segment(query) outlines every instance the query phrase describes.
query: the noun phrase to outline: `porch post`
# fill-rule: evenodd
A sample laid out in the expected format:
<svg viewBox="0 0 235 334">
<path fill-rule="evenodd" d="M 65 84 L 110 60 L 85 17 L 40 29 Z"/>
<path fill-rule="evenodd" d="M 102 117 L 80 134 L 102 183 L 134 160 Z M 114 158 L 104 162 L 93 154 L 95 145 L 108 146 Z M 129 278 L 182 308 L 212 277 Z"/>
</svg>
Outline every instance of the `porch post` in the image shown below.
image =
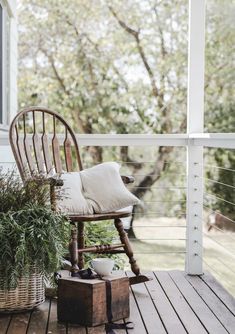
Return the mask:
<svg viewBox="0 0 235 334">
<path fill-rule="evenodd" d="M 188 90 L 187 123 L 187 131 L 188 135 L 195 133 L 202 133 L 204 129 L 204 60 L 205 38 L 205 0 L 189 0 L 189 39 L 188 62 Z M 203 273 L 202 255 L 203 257 L 202 236 L 203 199 L 203 146 L 194 146 L 193 140 L 189 138 L 187 150 L 187 215 L 186 250 L 186 256 L 185 269 L 188 274 L 195 275 L 199 275 Z"/>
</svg>

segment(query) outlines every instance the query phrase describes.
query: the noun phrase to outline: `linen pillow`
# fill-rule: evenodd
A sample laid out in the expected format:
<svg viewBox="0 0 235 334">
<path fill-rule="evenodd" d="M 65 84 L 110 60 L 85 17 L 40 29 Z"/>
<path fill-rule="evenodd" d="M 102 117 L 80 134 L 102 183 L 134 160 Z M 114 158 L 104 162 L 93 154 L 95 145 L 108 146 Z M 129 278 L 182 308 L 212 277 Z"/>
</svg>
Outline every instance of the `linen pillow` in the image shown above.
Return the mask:
<svg viewBox="0 0 235 334">
<path fill-rule="evenodd" d="M 114 162 L 106 162 L 90 168 L 81 171 L 80 174 L 82 184 L 84 192 L 84 196 L 86 199 L 89 207 L 92 206 L 95 213 L 104 213 L 116 211 L 123 208 L 134 205 L 139 203 L 138 198 L 133 195 L 125 186 L 119 173 L 120 165 Z"/>
<path fill-rule="evenodd" d="M 60 193 L 61 197 L 57 202 L 57 206 L 60 211 L 67 213 L 74 214 L 74 213 L 79 214 L 93 214 L 94 212 L 91 203 L 87 202 L 83 194 L 82 185 L 80 176 L 80 172 L 72 172 L 68 173 L 63 173 L 60 178 L 65 182 L 61 189 Z"/>
</svg>

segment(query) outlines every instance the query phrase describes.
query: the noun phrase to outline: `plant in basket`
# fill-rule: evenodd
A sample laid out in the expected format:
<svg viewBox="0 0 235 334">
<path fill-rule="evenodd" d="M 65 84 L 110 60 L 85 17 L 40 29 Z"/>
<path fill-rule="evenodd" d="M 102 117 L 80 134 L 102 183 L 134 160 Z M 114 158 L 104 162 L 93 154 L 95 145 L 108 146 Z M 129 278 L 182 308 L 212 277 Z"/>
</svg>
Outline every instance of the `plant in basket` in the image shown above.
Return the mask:
<svg viewBox="0 0 235 334">
<path fill-rule="evenodd" d="M 24 185 L 14 171 L 6 174 L 0 171 L 0 312 L 18 311 L 24 309 L 29 309 L 43 302 L 45 297 L 44 289 L 44 280 L 51 277 L 52 273 L 60 268 L 63 256 L 66 252 L 66 245 L 65 240 L 68 240 L 69 230 L 69 223 L 64 215 L 52 211 L 49 204 L 49 190 L 47 186 L 43 186 L 43 182 L 31 182 Z"/>
</svg>

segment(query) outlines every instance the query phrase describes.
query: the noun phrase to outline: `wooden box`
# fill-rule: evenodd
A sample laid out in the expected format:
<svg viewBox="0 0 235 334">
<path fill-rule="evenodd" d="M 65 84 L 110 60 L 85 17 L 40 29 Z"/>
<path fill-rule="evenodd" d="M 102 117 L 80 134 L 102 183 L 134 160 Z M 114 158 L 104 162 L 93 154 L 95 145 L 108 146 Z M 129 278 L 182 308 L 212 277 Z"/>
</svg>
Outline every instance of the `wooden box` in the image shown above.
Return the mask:
<svg viewBox="0 0 235 334">
<path fill-rule="evenodd" d="M 106 295 L 106 285 L 105 281 L 98 279 L 93 279 L 89 280 L 70 277 L 59 279 L 58 286 L 58 304 L 57 311 L 58 321 L 74 323 L 86 326 L 95 326 L 108 322 L 107 316 Z M 129 317 L 129 281 L 128 277 L 114 276 L 104 277 L 111 282 L 112 308 L 113 321 Z"/>
</svg>

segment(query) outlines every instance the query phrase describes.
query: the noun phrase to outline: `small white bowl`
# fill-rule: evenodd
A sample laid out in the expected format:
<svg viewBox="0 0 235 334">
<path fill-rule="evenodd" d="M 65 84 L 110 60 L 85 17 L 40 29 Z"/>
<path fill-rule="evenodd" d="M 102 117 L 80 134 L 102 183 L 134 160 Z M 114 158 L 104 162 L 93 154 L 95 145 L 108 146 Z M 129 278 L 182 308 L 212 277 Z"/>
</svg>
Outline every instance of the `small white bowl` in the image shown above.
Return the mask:
<svg viewBox="0 0 235 334">
<path fill-rule="evenodd" d="M 114 265 L 114 260 L 113 260 L 109 258 L 96 258 L 91 261 L 91 263 L 92 267 L 98 275 L 102 276 L 106 276 L 110 275 L 113 269 Z"/>
</svg>

